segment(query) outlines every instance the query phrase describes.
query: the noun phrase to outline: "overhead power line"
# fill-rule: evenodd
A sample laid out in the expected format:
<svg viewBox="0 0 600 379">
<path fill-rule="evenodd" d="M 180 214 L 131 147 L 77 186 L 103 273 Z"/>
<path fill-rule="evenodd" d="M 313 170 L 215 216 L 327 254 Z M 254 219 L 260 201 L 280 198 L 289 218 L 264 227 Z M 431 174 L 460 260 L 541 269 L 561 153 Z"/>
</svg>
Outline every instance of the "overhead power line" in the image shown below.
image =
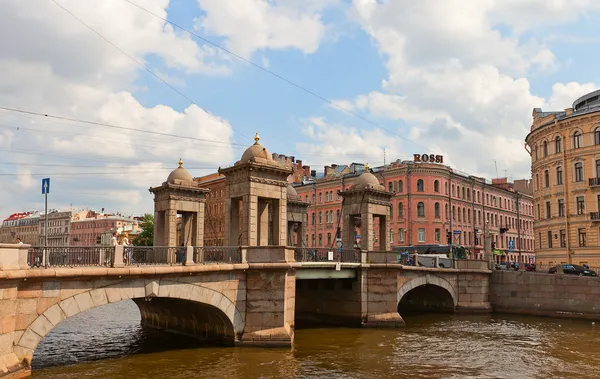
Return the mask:
<svg viewBox="0 0 600 379">
<path fill-rule="evenodd" d="M 97 31 L 57 1 L 55 0 L 50 0 L 55 4 L 87 28 L 128 58 L 133 62 L 142 68 L 155 78 L 167 86 L 176 93 L 185 99 L 191 104 L 196 106 L 208 115 L 224 125 L 229 127 L 236 132 L 245 138 L 249 138 L 247 136 L 235 129 L 230 125 L 225 124 L 221 119 L 204 109 L 197 104 L 189 97 L 158 75 L 148 68 L 134 57 L 126 52 L 106 37 Z"/>
<path fill-rule="evenodd" d="M 417 146 L 425 149 L 428 151 L 433 152 L 432 150 L 394 132 L 386 128 L 381 125 L 370 120 L 351 110 L 346 108 L 335 102 L 301 85 L 296 83 L 289 79 L 269 69 L 257 64 L 222 46 L 205 38 L 190 30 L 151 11 L 130 0 L 123 0 L 126 2 L 151 15 L 181 30 L 186 32 L 204 42 L 252 66 L 290 85 L 338 109 L 363 121 L 377 128 L 385 131 Z"/>
<path fill-rule="evenodd" d="M 232 145 L 241 146 L 246 146 L 238 143 L 232 143 L 224 141 L 212 140 L 189 136 L 185 136 L 169 133 L 165 133 L 122 126 L 111 124 L 95 121 L 85 120 L 39 112 L 8 107 L 0 106 L 1 111 L 2 110 L 30 115 L 40 116 L 53 119 L 75 122 L 83 123 L 91 125 L 130 131 L 155 135 L 190 140 L 194 140 L 198 141 Z"/>
</svg>

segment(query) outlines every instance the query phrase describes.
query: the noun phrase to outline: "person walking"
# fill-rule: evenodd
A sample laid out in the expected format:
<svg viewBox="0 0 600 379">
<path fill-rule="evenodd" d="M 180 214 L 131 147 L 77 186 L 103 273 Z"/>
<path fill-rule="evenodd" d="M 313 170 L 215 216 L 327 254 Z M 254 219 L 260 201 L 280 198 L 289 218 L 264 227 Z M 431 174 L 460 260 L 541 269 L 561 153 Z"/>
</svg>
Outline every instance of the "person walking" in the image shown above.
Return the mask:
<svg viewBox="0 0 600 379">
<path fill-rule="evenodd" d="M 133 254 L 132 250 L 130 246 L 131 245 L 128 238 L 128 233 L 124 233 L 120 244 L 124 246 L 124 250 L 125 262 L 127 264 L 133 264 Z"/>
</svg>

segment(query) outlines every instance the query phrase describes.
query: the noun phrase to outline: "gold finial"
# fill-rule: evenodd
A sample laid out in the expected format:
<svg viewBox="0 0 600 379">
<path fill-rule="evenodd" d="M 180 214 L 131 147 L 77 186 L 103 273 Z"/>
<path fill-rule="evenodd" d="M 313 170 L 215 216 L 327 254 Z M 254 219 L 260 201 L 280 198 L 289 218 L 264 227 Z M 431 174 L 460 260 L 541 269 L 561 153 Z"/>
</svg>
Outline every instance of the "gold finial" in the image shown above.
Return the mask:
<svg viewBox="0 0 600 379">
<path fill-rule="evenodd" d="M 369 165 L 367 162 L 365 165 L 365 169 L 368 173 L 369 169 Z"/>
<path fill-rule="evenodd" d="M 256 132 L 254 137 L 255 143 L 255 145 L 259 143 L 260 138 L 258 132 Z"/>
<path fill-rule="evenodd" d="M 181 167 L 182 169 L 183 162 L 181 158 L 180 159 L 178 163 L 180 169 Z"/>
</svg>

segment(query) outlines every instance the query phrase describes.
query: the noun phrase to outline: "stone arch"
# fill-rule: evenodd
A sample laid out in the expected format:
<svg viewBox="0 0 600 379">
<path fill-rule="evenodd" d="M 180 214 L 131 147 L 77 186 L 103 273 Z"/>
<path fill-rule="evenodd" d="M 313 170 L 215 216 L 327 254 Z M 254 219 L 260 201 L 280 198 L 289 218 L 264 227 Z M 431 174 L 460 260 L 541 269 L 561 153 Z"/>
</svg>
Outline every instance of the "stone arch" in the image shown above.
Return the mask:
<svg viewBox="0 0 600 379">
<path fill-rule="evenodd" d="M 91 289 L 66 298 L 48 308 L 35 319 L 25 330 L 13 348 L 14 353 L 20 361 L 31 362 L 36 347 L 47 334 L 62 321 L 77 314 L 100 306 L 125 300 L 148 298 L 166 298 L 186 300 L 214 307 L 224 314 L 231 323 L 235 338 L 239 339 L 244 332 L 245 322 L 243 315 L 232 301 L 222 293 L 213 289 L 194 284 L 174 281 L 157 279 L 153 280 L 136 279 L 134 280 L 125 280 L 119 283 Z"/>
<path fill-rule="evenodd" d="M 423 276 L 418 276 L 410 280 L 402 285 L 398 291 L 397 299 L 397 303 L 400 304 L 400 302 L 406 293 L 420 286 L 427 285 L 434 285 L 443 288 L 448 291 L 448 292 L 452 298 L 455 308 L 458 304 L 458 295 L 453 285 L 445 279 L 434 275 L 427 274 Z"/>
</svg>

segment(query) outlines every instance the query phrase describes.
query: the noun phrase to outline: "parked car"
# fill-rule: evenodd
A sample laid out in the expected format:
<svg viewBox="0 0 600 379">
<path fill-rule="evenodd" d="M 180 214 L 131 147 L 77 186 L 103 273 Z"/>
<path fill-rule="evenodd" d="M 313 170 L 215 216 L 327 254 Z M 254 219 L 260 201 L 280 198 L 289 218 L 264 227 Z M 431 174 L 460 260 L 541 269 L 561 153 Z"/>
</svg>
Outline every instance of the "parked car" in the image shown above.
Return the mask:
<svg viewBox="0 0 600 379">
<path fill-rule="evenodd" d="M 525 270 L 528 271 L 532 271 L 532 272 L 536 271 L 536 264 L 530 264 L 526 263 L 525 266 Z"/>
<path fill-rule="evenodd" d="M 587 269 L 582 266 L 569 264 L 562 264 L 562 267 L 564 274 L 572 275 L 585 276 L 589 276 L 596 277 L 597 273 L 593 270 Z M 558 264 L 557 266 L 551 267 L 548 272 L 551 273 L 557 273 Z"/>
</svg>

